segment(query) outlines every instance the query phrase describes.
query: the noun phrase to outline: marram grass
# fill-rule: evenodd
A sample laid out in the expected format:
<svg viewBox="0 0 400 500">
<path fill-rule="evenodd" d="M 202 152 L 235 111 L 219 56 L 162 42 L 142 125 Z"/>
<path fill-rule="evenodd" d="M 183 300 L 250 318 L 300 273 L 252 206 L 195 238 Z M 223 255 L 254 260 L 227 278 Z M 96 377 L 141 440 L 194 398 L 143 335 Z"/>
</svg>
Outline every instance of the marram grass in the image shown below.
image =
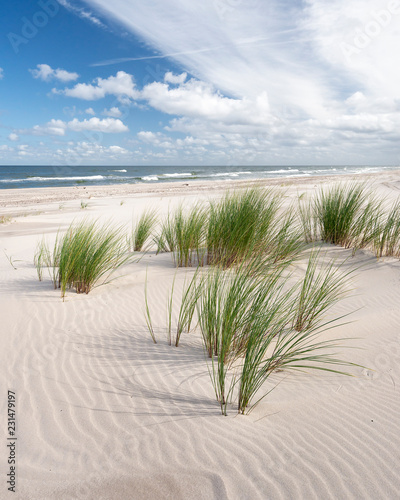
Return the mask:
<svg viewBox="0 0 400 500">
<path fill-rule="evenodd" d="M 89 293 L 94 286 L 102 279 L 107 279 L 113 271 L 119 267 L 129 259 L 125 236 L 121 227 L 112 228 L 111 223 L 100 225 L 95 222 L 84 221 L 77 223 L 72 223 L 64 235 L 58 234 L 52 253 L 44 242 L 40 243 L 35 258 L 35 262 L 40 280 L 41 276 L 41 268 L 45 265 L 53 268 L 53 281 L 55 286 L 61 289 L 62 298 L 64 297 L 67 289 L 74 287 L 77 293 Z"/>
<path fill-rule="evenodd" d="M 155 239 L 158 252 L 172 252 L 176 266 L 181 267 L 200 266 L 204 265 L 205 257 L 205 234 L 208 215 L 207 210 L 201 203 L 186 209 L 181 205 L 172 213 L 168 213 L 167 218 L 162 222 L 160 234 Z"/>
<path fill-rule="evenodd" d="M 352 274 L 356 269 L 344 270 L 343 264 L 339 265 L 333 260 L 321 265 L 320 250 L 314 249 L 310 253 L 306 270 L 304 277 L 301 281 L 297 292 L 292 325 L 294 329 L 299 332 L 309 330 L 319 325 L 323 320 L 326 312 L 336 303 L 348 295 L 349 291 L 347 285 Z"/>
<path fill-rule="evenodd" d="M 376 229 L 374 232 L 373 243 L 373 249 L 378 258 L 385 256 L 400 258 L 400 200 L 397 200 L 393 205 L 388 213 L 382 214 Z"/>
<path fill-rule="evenodd" d="M 373 240 L 376 223 L 379 218 L 380 212 L 380 205 L 365 188 L 363 184 L 351 183 L 353 184 L 339 184 L 331 188 L 325 189 L 321 189 L 317 195 L 314 202 L 314 217 L 316 218 L 319 229 L 320 236 L 323 241 L 348 248 L 358 249 L 366 246 Z"/>
<path fill-rule="evenodd" d="M 263 253 L 271 238 L 274 233 L 278 211 L 281 205 L 281 196 L 274 191 L 253 188 L 238 192 L 228 193 L 219 201 L 211 201 L 210 206 L 210 211 L 207 236 L 207 264 L 220 265 L 226 268 L 237 265 L 256 254 Z"/>
<path fill-rule="evenodd" d="M 326 315 L 337 302 L 348 293 L 348 285 L 352 272 L 343 269 L 332 261 L 321 265 L 319 253 L 315 250 L 311 255 L 304 279 L 294 285 L 286 262 L 273 265 L 270 260 L 265 261 L 259 257 L 244 261 L 238 266 L 226 270 L 219 266 L 207 269 L 193 278 L 191 300 L 190 305 L 197 304 L 198 323 L 209 360 L 209 373 L 222 414 L 226 415 L 229 405 L 236 396 L 238 413 L 248 413 L 268 393 L 262 391 L 264 383 L 272 373 L 285 369 L 316 369 L 345 374 L 336 365 L 349 366 L 353 364 L 339 359 L 331 351 L 342 345 L 338 339 L 322 341 L 318 338 L 323 331 L 336 325 L 341 317 L 326 321 Z"/>
<path fill-rule="evenodd" d="M 157 219 L 157 212 L 154 210 L 145 210 L 142 214 L 138 221 L 136 223 L 132 232 L 132 246 L 133 250 L 138 252 L 142 251 L 145 244 L 150 237 L 154 229 Z"/>
</svg>

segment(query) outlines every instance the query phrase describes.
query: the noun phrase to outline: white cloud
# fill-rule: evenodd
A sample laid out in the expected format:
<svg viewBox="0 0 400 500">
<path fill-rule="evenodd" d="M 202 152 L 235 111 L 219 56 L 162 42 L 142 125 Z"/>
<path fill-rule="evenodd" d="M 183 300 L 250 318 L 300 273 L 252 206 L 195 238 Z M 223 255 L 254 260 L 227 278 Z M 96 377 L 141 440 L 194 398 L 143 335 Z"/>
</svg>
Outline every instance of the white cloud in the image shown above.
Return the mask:
<svg viewBox="0 0 400 500">
<path fill-rule="evenodd" d="M 122 154 L 124 155 L 129 153 L 130 152 L 126 149 L 116 145 L 114 145 L 108 147 L 108 151 L 113 154 Z"/>
<path fill-rule="evenodd" d="M 55 153 L 53 158 L 59 161 L 66 158 L 77 163 L 81 162 L 98 164 L 104 162 L 115 160 L 116 161 L 131 161 L 131 151 L 128 150 L 117 145 L 105 146 L 102 145 L 97 142 L 81 141 L 76 143 L 70 142 L 68 143 L 68 147 L 63 149 L 59 148 Z"/>
<path fill-rule="evenodd" d="M 10 133 L 8 137 L 9 140 L 12 141 L 18 141 L 19 137 L 16 133 Z"/>
<path fill-rule="evenodd" d="M 164 76 L 164 81 L 169 83 L 176 84 L 180 84 L 184 83 L 187 77 L 187 73 L 185 72 L 179 75 L 176 75 L 171 72 L 167 72 Z"/>
<path fill-rule="evenodd" d="M 137 135 L 139 138 L 140 139 L 146 142 L 153 143 L 157 141 L 157 135 L 154 133 L 150 131 L 140 131 Z"/>
<path fill-rule="evenodd" d="M 65 135 L 65 131 L 67 127 L 66 123 L 61 120 L 52 119 L 45 125 L 36 125 L 31 128 L 33 129 L 22 129 L 17 132 L 22 135 L 35 135 L 39 136 L 46 135 L 63 136 Z"/>
<path fill-rule="evenodd" d="M 215 91 L 212 86 L 194 79 L 192 79 L 176 87 L 171 88 L 165 83 L 155 82 L 145 86 L 140 95 L 144 99 L 154 108 L 165 113 L 193 117 L 201 117 L 225 123 L 268 125 L 271 121 L 271 117 L 267 95 L 263 93 L 255 99 L 236 99 L 225 97 Z"/>
<path fill-rule="evenodd" d="M 69 72 L 63 69 L 57 68 L 59 69 L 52 69 L 49 65 L 45 64 L 38 64 L 36 69 L 29 69 L 29 70 L 34 78 L 43 80 L 44 81 L 48 81 L 52 79 L 56 79 L 63 82 L 67 82 L 76 80 L 80 76 L 74 72 Z"/>
<path fill-rule="evenodd" d="M 109 118 L 101 119 L 94 117 L 88 120 L 86 119 L 80 121 L 76 118 L 67 123 L 68 129 L 78 132 L 87 130 L 93 131 L 97 131 L 107 133 L 117 133 L 126 132 L 130 129 L 119 119 Z"/>
<path fill-rule="evenodd" d="M 102 115 L 111 117 L 118 118 L 122 116 L 122 113 L 118 107 L 111 107 L 113 108 L 103 110 Z"/>
<path fill-rule="evenodd" d="M 0 80 L 3 79 L 4 75 L 4 71 L 3 68 L 0 68 Z"/>
<path fill-rule="evenodd" d="M 86 109 L 85 112 L 87 114 L 94 116 L 96 114 L 94 110 L 92 110 L 94 109 L 90 107 Z"/>
<path fill-rule="evenodd" d="M 34 135 L 41 136 L 45 135 L 64 136 L 67 130 L 70 130 L 75 132 L 96 131 L 106 133 L 120 133 L 129 131 L 128 127 L 119 119 L 109 118 L 101 119 L 94 117 L 88 120 L 86 119 L 80 121 L 76 118 L 68 122 L 53 119 L 44 125 L 36 125 L 30 129 L 22 129 L 18 131 L 22 135 Z"/>
<path fill-rule="evenodd" d="M 95 100 L 103 98 L 107 95 L 114 95 L 121 101 L 128 99 L 134 99 L 138 97 L 138 92 L 135 88 L 135 84 L 132 75 L 129 74 L 123 71 L 119 71 L 115 76 L 111 76 L 106 79 L 98 78 L 94 79 L 94 84 L 79 83 L 72 88 L 68 88 L 61 90 L 53 89 L 52 92 L 56 94 L 63 94 L 67 96 L 85 100 Z"/>
</svg>

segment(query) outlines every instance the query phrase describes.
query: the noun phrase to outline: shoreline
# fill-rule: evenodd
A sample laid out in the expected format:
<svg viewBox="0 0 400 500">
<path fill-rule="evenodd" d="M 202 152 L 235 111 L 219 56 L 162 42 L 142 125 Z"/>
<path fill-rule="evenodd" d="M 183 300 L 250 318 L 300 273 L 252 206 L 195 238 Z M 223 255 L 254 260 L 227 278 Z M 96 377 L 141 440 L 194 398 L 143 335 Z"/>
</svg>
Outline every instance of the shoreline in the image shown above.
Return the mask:
<svg viewBox="0 0 400 500">
<path fill-rule="evenodd" d="M 388 172 L 381 172 L 365 174 L 345 174 L 321 176 L 304 176 L 292 178 L 277 178 L 242 180 L 200 181 L 177 181 L 159 182 L 152 184 L 116 184 L 92 186 L 78 186 L 4 189 L 0 190 L 0 209 L 7 209 L 31 205 L 35 206 L 39 205 L 96 198 L 129 197 L 144 197 L 193 195 L 198 193 L 211 192 L 216 193 L 231 189 L 238 189 L 254 185 L 263 187 L 274 186 L 287 187 L 304 185 L 307 189 L 311 185 L 316 186 L 327 183 L 353 181 L 351 180 L 361 181 L 400 182 L 400 170 L 395 170 Z M 7 210 L 1 210 L 8 215 Z"/>
</svg>

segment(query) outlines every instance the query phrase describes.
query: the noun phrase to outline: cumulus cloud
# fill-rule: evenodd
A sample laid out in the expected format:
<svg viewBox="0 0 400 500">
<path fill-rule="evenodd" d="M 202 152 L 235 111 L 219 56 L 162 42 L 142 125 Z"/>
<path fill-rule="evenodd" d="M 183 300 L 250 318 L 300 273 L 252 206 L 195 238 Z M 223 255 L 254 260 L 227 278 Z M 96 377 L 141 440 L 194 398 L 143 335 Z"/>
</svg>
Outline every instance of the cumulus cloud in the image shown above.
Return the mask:
<svg viewBox="0 0 400 500">
<path fill-rule="evenodd" d="M 179 75 L 176 75 L 171 72 L 167 72 L 164 76 L 164 81 L 169 83 L 176 84 L 180 84 L 184 83 L 187 77 L 187 73 L 185 72 Z"/>
<path fill-rule="evenodd" d="M 78 163 L 83 160 L 86 163 L 92 163 L 97 165 L 101 163 L 113 161 L 131 161 L 131 151 L 117 145 L 106 146 L 102 145 L 97 142 L 85 141 L 80 141 L 76 143 L 70 141 L 67 147 L 63 147 L 56 150 L 53 155 L 53 159 L 58 161 L 68 159 L 69 161 Z"/>
<path fill-rule="evenodd" d="M 87 114 L 94 116 L 96 114 L 94 110 L 92 110 L 94 109 L 90 107 L 86 109 L 85 112 Z"/>
<path fill-rule="evenodd" d="M 84 119 L 82 122 L 75 118 L 67 124 L 68 129 L 78 132 L 87 130 L 88 131 L 97 131 L 107 133 L 117 133 L 126 132 L 130 129 L 119 119 L 109 118 L 101 119 L 94 117 L 88 120 Z"/>
<path fill-rule="evenodd" d="M 110 117 L 118 118 L 122 116 L 122 113 L 118 107 L 112 107 L 109 109 L 104 109 L 102 113 L 102 115 Z"/>
<path fill-rule="evenodd" d="M 48 64 L 38 64 L 36 69 L 29 69 L 30 72 L 35 79 L 40 79 L 44 81 L 49 81 L 55 79 L 64 82 L 74 81 L 79 77 L 78 73 L 73 72 L 69 72 L 63 69 L 58 68 L 56 69 L 51 68 Z"/>
<path fill-rule="evenodd" d="M 30 129 L 22 129 L 18 131 L 22 135 L 33 135 L 42 136 L 47 135 L 60 136 L 64 136 L 67 130 L 70 130 L 75 132 L 92 131 L 96 131 L 104 133 L 120 133 L 129 131 L 128 127 L 119 119 L 109 118 L 101 119 L 94 117 L 89 119 L 90 120 L 85 119 L 81 121 L 76 118 L 68 122 L 65 122 L 61 120 L 52 119 L 46 125 L 36 125 Z"/>
<path fill-rule="evenodd" d="M 113 154 L 120 154 L 125 155 L 129 153 L 130 152 L 126 149 L 116 145 L 113 145 L 108 147 L 108 152 L 112 153 Z"/>
<path fill-rule="evenodd" d="M 18 131 L 22 135 L 39 135 L 37 136 L 45 135 L 64 136 L 67 126 L 66 122 L 61 120 L 51 119 L 47 124 L 43 125 L 36 125 L 29 129 L 22 129 Z"/>
<path fill-rule="evenodd" d="M 9 140 L 12 141 L 18 141 L 19 137 L 16 133 L 10 133 L 8 137 Z"/>
<path fill-rule="evenodd" d="M 127 99 L 133 99 L 137 98 L 138 94 L 132 75 L 129 74 L 123 71 L 119 71 L 115 76 L 111 76 L 105 79 L 101 78 L 96 78 L 92 84 L 81 83 L 77 84 L 72 88 L 66 88 L 62 90 L 53 89 L 52 92 L 56 94 L 62 94 L 68 97 L 72 97 L 85 100 L 97 100 L 103 98 L 107 95 L 114 95 L 122 102 Z"/>
<path fill-rule="evenodd" d="M 265 125 L 271 122 L 271 117 L 267 95 L 263 93 L 254 99 L 235 99 L 222 96 L 209 84 L 193 79 L 187 82 L 171 88 L 167 83 L 154 82 L 145 86 L 140 94 L 141 98 L 147 100 L 151 107 L 163 112 L 174 115 L 182 115 L 188 117 L 202 117 L 214 121 L 219 121 L 225 123 L 241 123 Z"/>
</svg>

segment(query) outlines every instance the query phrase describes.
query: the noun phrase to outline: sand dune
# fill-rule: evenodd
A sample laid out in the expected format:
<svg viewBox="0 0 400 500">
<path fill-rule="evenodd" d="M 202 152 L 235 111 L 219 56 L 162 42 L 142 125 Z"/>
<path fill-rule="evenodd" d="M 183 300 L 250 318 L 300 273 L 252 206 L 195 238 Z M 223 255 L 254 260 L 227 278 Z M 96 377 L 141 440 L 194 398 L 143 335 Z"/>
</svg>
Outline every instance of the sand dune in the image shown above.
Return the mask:
<svg viewBox="0 0 400 500">
<path fill-rule="evenodd" d="M 0 225 L 0 275 L 2 419 L 6 418 L 7 389 L 17 392 L 17 498 L 22 499 L 274 499 L 398 499 L 400 487 L 400 311 L 400 261 L 388 258 L 378 261 L 369 251 L 360 251 L 351 259 L 351 251 L 326 245 L 327 253 L 348 259 L 348 265 L 361 266 L 354 281 L 354 294 L 336 306 L 336 314 L 352 313 L 348 324 L 333 332 L 335 336 L 355 339 L 348 343 L 360 349 L 346 349 L 341 356 L 365 367 L 352 367 L 353 378 L 324 373 L 277 373 L 266 384 L 275 389 L 248 415 L 238 416 L 233 409 L 227 418 L 221 415 L 210 380 L 199 332 L 183 333 L 178 349 L 167 344 L 167 297 L 176 271 L 170 255 L 150 252 L 139 262 L 133 262 L 118 270 L 119 278 L 82 296 L 69 291 L 64 302 L 48 277 L 39 282 L 32 262 L 35 246 L 44 233 L 51 240 L 76 217 L 98 217 L 128 224 L 148 206 L 156 206 L 162 214 L 185 199 L 187 203 L 220 195 L 225 184 L 181 186 L 177 185 L 152 186 L 152 192 L 120 187 L 93 190 L 86 210 L 80 208 L 81 193 L 71 196 L 73 189 L 47 193 L 40 203 L 40 192 L 0 192 L 0 215 L 11 215 L 12 221 Z M 399 174 L 393 173 L 367 178 L 379 195 L 398 198 L 400 182 Z M 158 343 L 153 345 L 143 317 L 146 268 L 148 275 L 148 298 Z M 299 180 L 285 187 L 289 200 L 325 181 L 321 179 Z M 7 459 L 3 444 L 1 499 L 9 496 L 6 483 Z M 178 297 L 185 278 L 195 271 L 180 269 L 176 279 L 176 293 Z M 172 321 L 176 323 L 178 310 L 175 302 Z M 6 428 L 2 426 L 2 443 L 6 443 Z M 306 264 L 301 261 L 296 264 L 300 271 Z"/>
</svg>

